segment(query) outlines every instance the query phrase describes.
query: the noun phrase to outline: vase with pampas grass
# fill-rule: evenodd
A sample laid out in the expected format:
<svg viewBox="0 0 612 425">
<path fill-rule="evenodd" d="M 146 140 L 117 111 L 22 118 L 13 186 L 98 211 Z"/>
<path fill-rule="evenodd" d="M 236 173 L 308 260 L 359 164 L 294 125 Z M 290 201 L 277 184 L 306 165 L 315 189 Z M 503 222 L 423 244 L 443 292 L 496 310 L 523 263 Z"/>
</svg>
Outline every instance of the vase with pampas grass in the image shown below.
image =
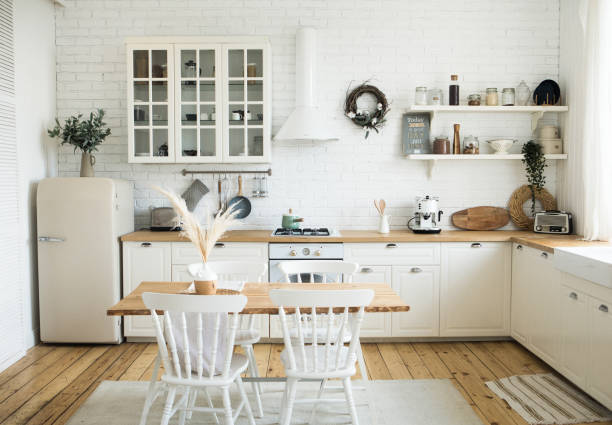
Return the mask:
<svg viewBox="0 0 612 425">
<path fill-rule="evenodd" d="M 204 295 L 211 295 L 216 293 L 216 287 L 217 275 L 209 267 L 207 263 L 210 254 L 216 243 L 234 222 L 238 221 L 234 218 L 238 212 L 232 208 L 228 209 L 224 212 L 217 213 L 216 216 L 209 216 L 205 227 L 203 228 L 193 213 L 188 210 L 185 200 L 176 194 L 157 187 L 154 188 L 167 197 L 170 201 L 181 222 L 182 228 L 180 235 L 189 239 L 199 251 L 202 257 L 202 262 L 189 265 L 188 270 L 191 275 L 194 279 L 194 285 L 197 294 Z"/>
</svg>

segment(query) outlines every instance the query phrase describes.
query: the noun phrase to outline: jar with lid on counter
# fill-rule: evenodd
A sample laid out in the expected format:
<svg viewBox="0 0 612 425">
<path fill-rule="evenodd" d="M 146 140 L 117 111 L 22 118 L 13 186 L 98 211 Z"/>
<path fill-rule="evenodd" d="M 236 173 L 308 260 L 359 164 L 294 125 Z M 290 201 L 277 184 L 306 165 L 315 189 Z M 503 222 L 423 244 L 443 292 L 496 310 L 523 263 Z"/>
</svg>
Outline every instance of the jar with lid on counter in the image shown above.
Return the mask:
<svg viewBox="0 0 612 425">
<path fill-rule="evenodd" d="M 415 94 L 415 104 L 418 105 L 427 105 L 427 87 L 426 87 L 420 86 L 422 87 L 416 87 Z"/>
<path fill-rule="evenodd" d="M 514 106 L 515 104 L 515 89 L 513 88 L 504 88 L 502 92 L 502 105 L 505 106 Z"/>
<path fill-rule="evenodd" d="M 489 106 L 497 106 L 499 101 L 497 88 L 487 88 L 486 91 L 486 105 Z"/>
</svg>

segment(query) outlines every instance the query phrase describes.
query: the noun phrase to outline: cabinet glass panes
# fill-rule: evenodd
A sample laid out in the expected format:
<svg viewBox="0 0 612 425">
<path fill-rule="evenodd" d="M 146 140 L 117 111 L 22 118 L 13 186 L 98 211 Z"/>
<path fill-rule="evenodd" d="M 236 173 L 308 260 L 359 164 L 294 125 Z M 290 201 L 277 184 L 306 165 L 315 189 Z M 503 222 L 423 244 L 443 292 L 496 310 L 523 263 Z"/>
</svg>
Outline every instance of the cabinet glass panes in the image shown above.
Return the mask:
<svg viewBox="0 0 612 425">
<path fill-rule="evenodd" d="M 177 155 L 185 160 L 189 157 L 215 157 L 218 153 L 216 147 L 217 130 L 216 111 L 216 76 L 217 70 L 215 49 L 202 49 L 190 48 L 178 50 L 180 70 L 180 89 L 179 94 L 180 118 L 177 122 L 179 126 L 178 132 L 179 144 Z"/>
<path fill-rule="evenodd" d="M 169 129 L 168 122 L 169 118 L 168 87 L 168 51 L 160 49 L 140 49 L 132 51 L 133 99 L 133 135 L 134 157 L 141 158 L 169 155 Z"/>
<path fill-rule="evenodd" d="M 263 72 L 263 49 L 229 49 L 227 58 L 228 64 L 228 100 L 227 121 L 229 129 L 229 156 L 247 156 L 258 157 L 264 155 L 263 114 L 264 91 Z"/>
</svg>

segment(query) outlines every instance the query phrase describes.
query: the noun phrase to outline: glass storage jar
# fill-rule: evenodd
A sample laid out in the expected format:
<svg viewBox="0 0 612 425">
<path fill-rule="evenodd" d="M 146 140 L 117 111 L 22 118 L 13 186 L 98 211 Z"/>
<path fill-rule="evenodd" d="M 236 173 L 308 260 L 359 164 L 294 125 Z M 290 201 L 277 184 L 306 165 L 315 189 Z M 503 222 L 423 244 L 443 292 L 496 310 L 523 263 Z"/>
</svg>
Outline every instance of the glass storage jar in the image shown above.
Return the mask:
<svg viewBox="0 0 612 425">
<path fill-rule="evenodd" d="M 427 105 L 427 87 L 416 87 L 415 94 L 415 104 L 418 105 Z"/>
<path fill-rule="evenodd" d="M 502 92 L 502 105 L 505 106 L 514 106 L 515 104 L 515 89 L 513 88 L 504 88 Z"/>
<path fill-rule="evenodd" d="M 442 90 L 438 89 L 431 89 L 429 92 L 429 104 L 432 105 L 441 105 L 442 103 Z"/>
<path fill-rule="evenodd" d="M 516 95 L 516 104 L 520 106 L 524 106 L 528 103 L 530 96 L 530 90 L 524 80 L 522 80 L 519 85 L 516 89 L 515 91 Z"/>
<path fill-rule="evenodd" d="M 489 106 L 497 106 L 498 104 L 498 93 L 497 88 L 487 88 L 486 93 L 486 105 Z"/>
<path fill-rule="evenodd" d="M 464 147 L 463 150 L 463 154 L 479 154 L 479 141 L 477 137 L 471 135 L 467 135 L 469 136 L 464 137 L 463 142 Z"/>
<path fill-rule="evenodd" d="M 470 94 L 468 97 L 468 105 L 471 106 L 480 106 L 481 104 L 481 95 L 479 94 Z"/>
</svg>

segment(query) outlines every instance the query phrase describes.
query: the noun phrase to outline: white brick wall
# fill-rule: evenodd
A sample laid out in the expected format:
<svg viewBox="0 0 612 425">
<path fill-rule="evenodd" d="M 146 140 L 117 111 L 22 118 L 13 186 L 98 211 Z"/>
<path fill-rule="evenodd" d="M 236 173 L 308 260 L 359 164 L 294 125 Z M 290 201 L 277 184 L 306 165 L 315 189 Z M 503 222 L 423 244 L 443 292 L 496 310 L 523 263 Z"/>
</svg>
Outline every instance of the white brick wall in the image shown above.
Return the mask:
<svg viewBox="0 0 612 425">
<path fill-rule="evenodd" d="M 244 222 L 251 227 L 272 227 L 280 224 L 280 214 L 290 206 L 310 223 L 350 228 L 373 228 L 377 221 L 372 199 L 386 198 L 393 227 L 402 228 L 413 211 L 414 197 L 421 194 L 439 195 L 445 214 L 444 225 L 448 226 L 451 213 L 459 209 L 479 205 L 505 206 L 512 191 L 525 181 L 521 161 L 468 161 L 440 163 L 432 180 L 427 179 L 427 163 L 401 158 L 401 113 L 413 101 L 415 85 L 445 88 L 450 74 L 459 74 L 462 96 L 491 87 L 514 87 L 524 78 L 532 89 L 541 79 L 558 77 L 559 39 L 559 0 L 428 0 L 317 0 L 66 0 L 66 8 L 57 7 L 57 91 L 58 112 L 61 117 L 99 107 L 106 109 L 113 134 L 97 154 L 96 175 L 133 180 L 135 185 L 137 227 L 149 225 L 149 208 L 166 203 L 149 185 L 160 184 L 182 192 L 192 180 L 177 174 L 184 166 L 127 164 L 125 37 L 167 35 L 269 35 L 273 54 L 273 134 L 278 130 L 294 103 L 295 51 L 295 31 L 300 24 L 318 27 L 318 99 L 341 139 L 334 143 L 273 143 L 273 175 L 269 180 L 270 198 L 253 200 L 253 213 Z M 392 103 L 388 123 L 379 135 L 373 134 L 364 142 L 362 131 L 343 117 L 342 106 L 348 84 L 369 79 L 382 89 Z M 484 140 L 495 136 L 514 137 L 524 142 L 531 137 L 529 116 L 524 114 L 466 115 L 441 116 L 433 133 L 452 135 L 452 123 L 462 123 L 462 135 L 473 134 Z M 78 175 L 79 160 L 68 147 L 61 152 L 59 168 L 61 175 Z M 556 193 L 555 166 L 552 162 L 547 172 L 549 191 Z M 215 196 L 209 194 L 199 208 L 216 205 Z M 212 189 L 217 188 L 211 177 L 201 179 Z M 219 169 L 214 166 L 198 165 L 191 169 Z"/>
</svg>

